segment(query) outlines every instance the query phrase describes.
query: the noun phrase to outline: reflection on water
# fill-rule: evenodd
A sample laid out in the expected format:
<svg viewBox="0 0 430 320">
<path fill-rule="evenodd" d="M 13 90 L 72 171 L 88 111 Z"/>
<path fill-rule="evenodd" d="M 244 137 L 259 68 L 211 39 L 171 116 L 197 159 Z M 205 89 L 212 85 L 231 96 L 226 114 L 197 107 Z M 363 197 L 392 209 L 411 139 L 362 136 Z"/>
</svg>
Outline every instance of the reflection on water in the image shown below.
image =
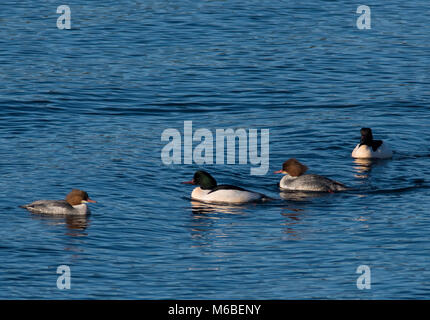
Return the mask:
<svg viewBox="0 0 430 320">
<path fill-rule="evenodd" d="M 191 201 L 192 219 L 190 223 L 190 230 L 191 238 L 197 242 L 193 244 L 193 247 L 209 247 L 213 245 L 214 239 L 227 237 L 224 231 L 224 229 L 219 227 L 219 223 L 223 224 L 222 218 L 222 214 L 235 214 L 237 215 L 244 214 L 244 209 L 247 205 L 237 205 L 219 204 L 205 203 L 197 201 Z"/>
<path fill-rule="evenodd" d="M 279 194 L 282 199 L 286 200 L 295 201 L 304 201 L 322 197 L 327 195 L 330 193 L 320 192 L 315 192 L 309 191 L 305 192 L 303 191 L 283 191 Z"/>
<path fill-rule="evenodd" d="M 88 216 L 57 216 L 39 215 L 33 214 L 30 216 L 34 219 L 40 220 L 48 225 L 52 226 L 61 225 L 61 226 L 65 225 L 70 232 L 66 233 L 67 235 L 76 236 L 85 236 L 88 234 L 81 232 L 89 226 L 89 220 Z"/>
<path fill-rule="evenodd" d="M 354 169 L 357 173 L 354 176 L 357 178 L 361 178 L 363 179 L 368 178 L 370 172 L 372 168 L 372 166 L 375 162 L 374 160 L 370 159 L 354 159 L 355 164 Z"/>
<path fill-rule="evenodd" d="M 205 203 L 197 201 L 191 201 L 192 209 L 192 213 L 196 215 L 204 215 L 216 213 L 238 214 L 242 214 L 243 212 L 243 206 L 239 205 L 219 204 L 213 204 Z M 204 218 L 215 218 L 217 217 L 210 216 L 205 216 Z"/>
<path fill-rule="evenodd" d="M 286 226 L 285 227 L 283 231 L 287 236 L 286 240 L 299 240 L 301 239 L 300 234 L 295 227 L 296 225 L 300 223 L 301 220 L 304 213 L 304 209 L 292 208 L 284 208 L 289 211 L 287 212 L 282 212 L 281 215 L 285 217 L 285 221 L 280 225 Z"/>
</svg>

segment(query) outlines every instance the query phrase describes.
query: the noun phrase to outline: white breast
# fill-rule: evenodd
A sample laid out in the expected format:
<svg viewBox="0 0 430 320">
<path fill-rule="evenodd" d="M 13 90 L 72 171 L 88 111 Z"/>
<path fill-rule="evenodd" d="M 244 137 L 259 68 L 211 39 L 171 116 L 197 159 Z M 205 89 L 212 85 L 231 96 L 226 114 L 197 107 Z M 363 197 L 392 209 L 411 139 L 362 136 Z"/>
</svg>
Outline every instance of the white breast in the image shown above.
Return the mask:
<svg viewBox="0 0 430 320">
<path fill-rule="evenodd" d="M 74 209 L 72 213 L 71 211 L 70 214 L 81 215 L 83 215 L 90 214 L 90 210 L 88 206 L 85 204 L 81 204 L 79 205 L 74 205 L 73 208 Z"/>
<path fill-rule="evenodd" d="M 255 192 L 230 189 L 223 189 L 212 192 L 209 190 L 204 190 L 197 186 L 193 191 L 190 198 L 197 200 L 205 202 L 228 203 L 242 203 L 260 200 L 262 199 L 263 195 Z"/>
<path fill-rule="evenodd" d="M 351 155 L 354 158 L 377 158 L 382 159 L 387 158 L 391 158 L 393 154 L 391 149 L 384 141 L 381 146 L 375 151 L 374 152 L 371 146 L 357 144 L 357 145 L 354 149 Z"/>
</svg>

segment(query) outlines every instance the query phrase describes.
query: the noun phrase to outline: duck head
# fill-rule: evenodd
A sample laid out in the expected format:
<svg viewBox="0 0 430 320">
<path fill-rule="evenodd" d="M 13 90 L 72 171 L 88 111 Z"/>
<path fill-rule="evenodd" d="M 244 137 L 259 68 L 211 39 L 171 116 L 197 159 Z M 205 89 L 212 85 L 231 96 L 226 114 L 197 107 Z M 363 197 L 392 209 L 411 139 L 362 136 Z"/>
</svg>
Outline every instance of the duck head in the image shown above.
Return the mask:
<svg viewBox="0 0 430 320">
<path fill-rule="evenodd" d="M 75 189 L 74 189 L 67 195 L 65 200 L 71 205 L 73 206 L 82 204 L 87 203 L 95 203 L 97 202 L 91 199 L 90 199 L 87 193 L 87 192 L 81 190 Z"/>
<path fill-rule="evenodd" d="M 213 189 L 217 186 L 217 182 L 216 181 L 208 172 L 201 170 L 197 171 L 196 171 L 191 181 L 181 182 L 184 184 L 188 184 L 199 185 L 201 189 L 204 189 L 209 190 Z"/>
<path fill-rule="evenodd" d="M 372 130 L 369 128 L 363 128 L 360 130 L 361 136 L 360 145 L 366 145 L 371 146 L 373 142 L 373 137 Z"/>
<path fill-rule="evenodd" d="M 274 172 L 274 173 L 278 173 L 287 174 L 294 177 L 297 177 L 305 173 L 308 169 L 308 167 L 302 164 L 297 160 L 293 158 L 284 162 L 282 166 L 282 169 Z"/>
</svg>

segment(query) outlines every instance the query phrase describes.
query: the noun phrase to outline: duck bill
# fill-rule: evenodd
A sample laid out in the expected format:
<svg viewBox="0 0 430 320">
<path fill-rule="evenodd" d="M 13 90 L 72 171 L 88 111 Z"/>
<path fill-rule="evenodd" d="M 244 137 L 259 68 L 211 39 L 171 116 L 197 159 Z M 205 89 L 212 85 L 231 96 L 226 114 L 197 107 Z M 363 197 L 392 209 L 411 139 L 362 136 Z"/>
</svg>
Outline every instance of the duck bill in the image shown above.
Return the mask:
<svg viewBox="0 0 430 320">
<path fill-rule="evenodd" d="M 187 181 L 181 183 L 183 184 L 193 184 L 194 185 L 195 184 L 194 180 L 190 180 L 192 181 Z"/>
<path fill-rule="evenodd" d="M 90 203 L 96 203 L 98 202 L 89 198 L 86 200 L 86 201 Z"/>
<path fill-rule="evenodd" d="M 283 172 L 282 168 L 281 170 L 275 171 L 273 172 L 276 174 L 284 173 Z"/>
</svg>

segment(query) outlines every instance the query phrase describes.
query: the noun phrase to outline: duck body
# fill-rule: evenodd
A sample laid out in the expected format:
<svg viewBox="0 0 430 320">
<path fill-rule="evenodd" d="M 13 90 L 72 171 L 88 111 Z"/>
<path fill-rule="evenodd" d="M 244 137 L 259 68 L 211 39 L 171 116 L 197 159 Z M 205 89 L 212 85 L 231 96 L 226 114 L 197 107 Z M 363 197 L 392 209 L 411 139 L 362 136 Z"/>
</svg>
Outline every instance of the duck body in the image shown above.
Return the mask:
<svg viewBox="0 0 430 320">
<path fill-rule="evenodd" d="M 304 174 L 308 168 L 297 160 L 293 158 L 284 162 L 281 170 L 274 172 L 277 173 L 281 173 L 286 175 L 279 181 L 279 186 L 281 190 L 298 191 L 328 192 L 332 192 L 348 190 L 348 189 L 344 184 L 330 179 L 326 177 L 314 174 Z"/>
<path fill-rule="evenodd" d="M 361 136 L 360 143 L 356 145 L 356 146 L 352 152 L 351 156 L 354 158 L 360 158 L 364 159 L 364 158 L 368 159 L 373 158 L 386 159 L 392 157 L 393 153 L 390 147 L 384 141 L 380 140 L 374 140 L 373 137 L 372 130 L 369 128 L 363 128 L 360 130 Z"/>
<path fill-rule="evenodd" d="M 194 188 L 191 194 L 191 198 L 198 201 L 210 203 L 215 203 L 238 204 L 262 200 L 266 198 L 264 194 L 259 193 L 247 190 L 240 187 L 229 185 L 217 185 L 216 180 L 208 173 L 204 171 L 196 171 L 192 180 L 184 183 L 198 185 L 198 187 Z"/>
<path fill-rule="evenodd" d="M 237 187 L 226 185 L 221 185 L 213 189 L 202 189 L 201 187 L 197 187 L 192 191 L 191 198 L 195 200 L 206 202 L 227 203 L 243 203 L 256 201 L 264 199 L 264 195 L 262 194 L 250 191 Z"/>
<path fill-rule="evenodd" d="M 85 191 L 74 189 L 67 196 L 65 200 L 38 200 L 28 204 L 19 207 L 26 209 L 31 212 L 36 214 L 59 215 L 85 215 L 90 214 L 90 210 L 87 205 L 88 202 L 95 203 L 96 201 L 90 199 L 88 195 Z"/>
<path fill-rule="evenodd" d="M 354 149 L 352 152 L 351 156 L 354 158 L 373 158 L 384 159 L 391 158 L 393 154 L 392 150 L 391 149 L 386 143 L 382 142 L 380 146 L 375 150 L 370 146 L 359 143 Z"/>
<path fill-rule="evenodd" d="M 342 191 L 348 190 L 348 188 L 343 184 L 320 175 L 312 174 L 307 174 L 296 177 L 287 174 L 280 180 L 279 186 L 281 190 L 307 191 L 325 192 L 329 192 Z"/>
<path fill-rule="evenodd" d="M 39 200 L 32 203 L 26 205 L 20 206 L 33 213 L 41 214 L 62 215 L 85 215 L 90 213 L 89 207 L 85 204 L 71 205 L 65 200 Z"/>
</svg>

